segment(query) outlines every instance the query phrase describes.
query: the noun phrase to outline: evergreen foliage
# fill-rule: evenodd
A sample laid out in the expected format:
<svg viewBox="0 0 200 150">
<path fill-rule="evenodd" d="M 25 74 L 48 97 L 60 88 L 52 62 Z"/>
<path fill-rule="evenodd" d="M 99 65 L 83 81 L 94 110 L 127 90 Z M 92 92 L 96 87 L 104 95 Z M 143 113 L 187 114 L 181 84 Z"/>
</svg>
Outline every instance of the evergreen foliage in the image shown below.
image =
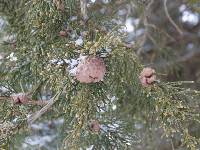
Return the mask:
<svg viewBox="0 0 200 150">
<path fill-rule="evenodd" d="M 109 150 L 117 149 L 121 150 L 128 149 L 133 149 L 138 140 L 134 123 L 141 122 L 146 125 L 147 130 L 154 127 L 164 129 L 164 136 L 172 140 L 176 136 L 180 137 L 182 146 L 192 150 L 196 150 L 200 144 L 200 138 L 190 131 L 189 127 L 192 123 L 200 125 L 199 106 L 200 91 L 185 87 L 193 82 L 191 81 L 167 82 L 156 80 L 154 84 L 144 87 L 141 84 L 139 79 L 140 73 L 144 67 L 136 52 L 140 47 L 141 41 L 130 47 L 125 41 L 126 35 L 121 31 L 122 27 L 111 21 L 110 18 L 114 17 L 114 8 L 109 17 L 100 15 L 96 8 L 88 8 L 87 13 L 88 19 L 84 14 L 80 0 L 0 0 L 0 13 L 7 22 L 2 35 L 9 35 L 9 40 L 1 42 L 1 51 L 6 55 L 0 66 L 0 87 L 6 89 L 0 93 L 0 143 L 2 148 L 9 149 L 15 144 L 16 139 L 20 137 L 20 134 L 26 132 L 26 134 L 30 132 L 28 128 L 33 122 L 40 121 L 64 118 L 64 123 L 58 132 L 59 134 L 58 149 L 85 149 L 93 144 L 96 150 L 104 149 Z M 93 56 L 102 57 L 106 65 L 106 74 L 103 81 L 89 84 L 81 83 L 75 79 L 73 72 L 74 67 L 73 61 L 82 59 L 85 56 Z M 13 103 L 11 95 L 20 92 L 29 94 L 30 103 L 22 104 Z M 139 7 L 138 12 L 142 12 L 144 18 L 149 5 L 153 5 L 153 1 L 131 1 Z M 100 132 L 94 133 L 91 129 L 90 122 L 97 119 L 101 126 Z M 166 33 L 163 31 L 155 34 L 162 36 Z M 118 5 L 117 1 L 113 1 L 113 4 Z M 157 73 L 157 79 L 162 77 Z M 59 34 L 63 30 L 63 35 Z"/>
</svg>

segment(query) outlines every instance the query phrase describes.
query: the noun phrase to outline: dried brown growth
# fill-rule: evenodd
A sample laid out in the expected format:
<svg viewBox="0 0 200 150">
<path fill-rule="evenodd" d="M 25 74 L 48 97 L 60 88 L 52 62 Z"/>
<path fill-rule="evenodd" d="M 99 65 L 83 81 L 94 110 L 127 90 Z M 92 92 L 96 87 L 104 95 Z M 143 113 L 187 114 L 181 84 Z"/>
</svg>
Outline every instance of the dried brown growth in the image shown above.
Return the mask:
<svg viewBox="0 0 200 150">
<path fill-rule="evenodd" d="M 53 2 L 56 6 L 58 10 L 64 11 L 65 7 L 63 0 L 53 0 Z"/>
<path fill-rule="evenodd" d="M 82 83 L 93 83 L 98 82 L 102 80 L 103 80 L 104 76 L 106 72 L 106 67 L 102 58 L 96 57 L 94 56 L 92 56 L 85 59 L 85 60 L 78 65 L 76 75 L 76 79 Z"/>
<path fill-rule="evenodd" d="M 146 67 L 148 68 L 144 68 L 140 74 L 139 78 L 141 83 L 143 87 L 147 87 L 156 81 L 156 74 L 154 73 L 156 73 L 154 69 L 150 68 Z"/>
<path fill-rule="evenodd" d="M 92 132 L 98 133 L 100 130 L 100 125 L 99 121 L 95 120 L 92 120 L 90 123 L 89 127 Z"/>
<path fill-rule="evenodd" d="M 28 95 L 25 93 L 19 93 L 15 94 L 12 94 L 11 97 L 14 103 L 17 104 L 23 104 L 28 102 L 29 100 Z"/>
</svg>

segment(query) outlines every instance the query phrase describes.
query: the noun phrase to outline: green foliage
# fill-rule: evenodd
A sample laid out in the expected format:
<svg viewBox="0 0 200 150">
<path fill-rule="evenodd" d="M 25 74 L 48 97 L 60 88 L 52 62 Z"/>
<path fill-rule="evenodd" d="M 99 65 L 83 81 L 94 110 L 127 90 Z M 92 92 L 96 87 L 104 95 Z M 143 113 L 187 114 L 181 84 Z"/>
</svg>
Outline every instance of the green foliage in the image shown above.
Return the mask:
<svg viewBox="0 0 200 150">
<path fill-rule="evenodd" d="M 183 140 L 182 143 L 193 150 L 199 145 L 199 138 L 189 134 L 188 127 L 191 121 L 200 122 L 199 111 L 196 106 L 199 102 L 199 91 L 182 88 L 182 84 L 176 83 L 163 83 L 158 81 L 149 87 L 145 88 L 141 86 L 139 79 L 139 75 L 143 67 L 134 52 L 134 48 L 127 47 L 120 36 L 125 37 L 119 30 L 118 26 L 109 31 L 101 26 L 102 24 L 107 25 L 107 19 L 103 22 L 103 17 L 96 22 L 95 14 L 91 15 L 89 20 L 85 21 L 81 19 L 81 14 L 79 14 L 79 1 L 67 0 L 64 1 L 65 7 L 64 11 L 59 10 L 52 1 L 44 0 L 22 0 L 17 2 L 13 11 L 4 8 L 2 11 L 6 17 L 9 24 L 7 32 L 13 36 L 16 43 L 16 48 L 12 48 L 8 44 L 6 50 L 7 56 L 14 52 L 14 56 L 17 56 L 17 61 L 12 61 L 6 57 L 0 68 L 0 86 L 5 87 L 7 91 L 1 93 L 2 99 L 0 105 L 0 126 L 9 123 L 5 130 L 15 129 L 15 132 L 9 133 L 8 136 L 0 135 L 0 139 L 3 139 L 9 143 L 9 136 L 23 132 L 18 129 L 25 127 L 32 121 L 53 118 L 64 118 L 64 123 L 60 132 L 63 143 L 61 147 L 64 149 L 73 149 L 86 148 L 93 144 L 95 149 L 131 149 L 137 139 L 134 135 L 135 130 L 132 124 L 138 121 L 141 121 L 148 125 L 156 121 L 163 130 L 166 136 L 172 137 L 176 134 L 180 134 Z M 78 59 L 80 55 L 87 55 L 101 56 L 104 52 L 107 56 L 103 58 L 106 64 L 107 72 L 104 80 L 98 83 L 84 84 L 77 81 L 69 72 L 69 64 L 64 60 Z M 18 93 L 23 92 L 31 93 L 33 99 L 36 101 L 43 98 L 50 99 L 48 104 L 41 109 L 41 106 L 23 105 L 17 105 L 10 102 L 8 97 L 13 93 Z M 91 131 L 88 126 L 91 120 L 98 120 L 102 126 L 101 132 L 96 134 Z M 59 32 L 67 28 L 67 36 L 63 37 L 59 36 Z M 76 40 L 81 35 L 83 39 L 83 45 L 77 45 Z M 75 21 L 70 18 L 75 15 L 78 17 Z M 12 122 L 17 117 L 18 122 Z M 106 49 L 111 49 L 111 52 L 107 52 Z M 76 38 L 71 37 L 73 33 Z M 56 63 L 51 62 L 56 59 Z M 58 64 L 59 60 L 63 63 Z M 30 117 L 26 116 L 31 113 Z"/>
</svg>

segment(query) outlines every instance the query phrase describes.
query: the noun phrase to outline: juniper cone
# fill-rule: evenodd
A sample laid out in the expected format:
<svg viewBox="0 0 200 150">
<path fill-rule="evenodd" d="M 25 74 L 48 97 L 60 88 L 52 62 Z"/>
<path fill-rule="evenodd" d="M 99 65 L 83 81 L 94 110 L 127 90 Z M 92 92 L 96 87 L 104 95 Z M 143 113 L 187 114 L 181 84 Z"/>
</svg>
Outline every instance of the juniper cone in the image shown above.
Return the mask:
<svg viewBox="0 0 200 150">
<path fill-rule="evenodd" d="M 36 150 L 40 149 L 45 150 L 196 150 L 200 149 L 200 93 L 199 89 L 200 73 L 200 53 L 199 49 L 200 45 L 199 35 L 200 27 L 199 1 L 195 0 L 101 0 L 0 0 L 0 150 Z"/>
<path fill-rule="evenodd" d="M 59 35 L 65 37 L 67 34 L 67 32 L 65 31 L 61 31 L 60 30 Z"/>
<path fill-rule="evenodd" d="M 97 120 L 93 120 L 91 121 L 89 126 L 91 131 L 97 133 L 100 131 L 100 124 Z"/>
<path fill-rule="evenodd" d="M 16 94 L 12 94 L 11 97 L 14 103 L 17 104 L 23 104 L 28 102 L 29 100 L 27 93 L 18 93 Z"/>
</svg>

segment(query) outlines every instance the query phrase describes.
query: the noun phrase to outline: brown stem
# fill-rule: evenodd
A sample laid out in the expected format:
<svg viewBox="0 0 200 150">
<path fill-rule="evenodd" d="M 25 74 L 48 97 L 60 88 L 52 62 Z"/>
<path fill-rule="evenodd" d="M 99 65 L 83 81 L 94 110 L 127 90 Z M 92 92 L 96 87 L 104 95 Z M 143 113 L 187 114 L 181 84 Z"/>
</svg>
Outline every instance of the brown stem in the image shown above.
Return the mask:
<svg viewBox="0 0 200 150">
<path fill-rule="evenodd" d="M 87 0 L 80 0 L 80 2 L 81 14 L 84 20 L 87 20 L 88 19 L 87 10 Z"/>
<path fill-rule="evenodd" d="M 46 100 L 29 100 L 28 102 L 24 103 L 21 104 L 28 105 L 36 105 L 43 106 L 47 104 L 49 102 Z M 2 96 L 1 95 L 0 100 L 4 100 L 13 101 L 11 97 L 8 97 Z"/>
<path fill-rule="evenodd" d="M 183 32 L 182 31 L 178 26 L 173 20 L 170 15 L 168 11 L 167 4 L 167 0 L 164 0 L 164 7 L 165 13 L 168 19 L 172 25 L 173 25 L 180 35 L 183 35 Z"/>
</svg>

